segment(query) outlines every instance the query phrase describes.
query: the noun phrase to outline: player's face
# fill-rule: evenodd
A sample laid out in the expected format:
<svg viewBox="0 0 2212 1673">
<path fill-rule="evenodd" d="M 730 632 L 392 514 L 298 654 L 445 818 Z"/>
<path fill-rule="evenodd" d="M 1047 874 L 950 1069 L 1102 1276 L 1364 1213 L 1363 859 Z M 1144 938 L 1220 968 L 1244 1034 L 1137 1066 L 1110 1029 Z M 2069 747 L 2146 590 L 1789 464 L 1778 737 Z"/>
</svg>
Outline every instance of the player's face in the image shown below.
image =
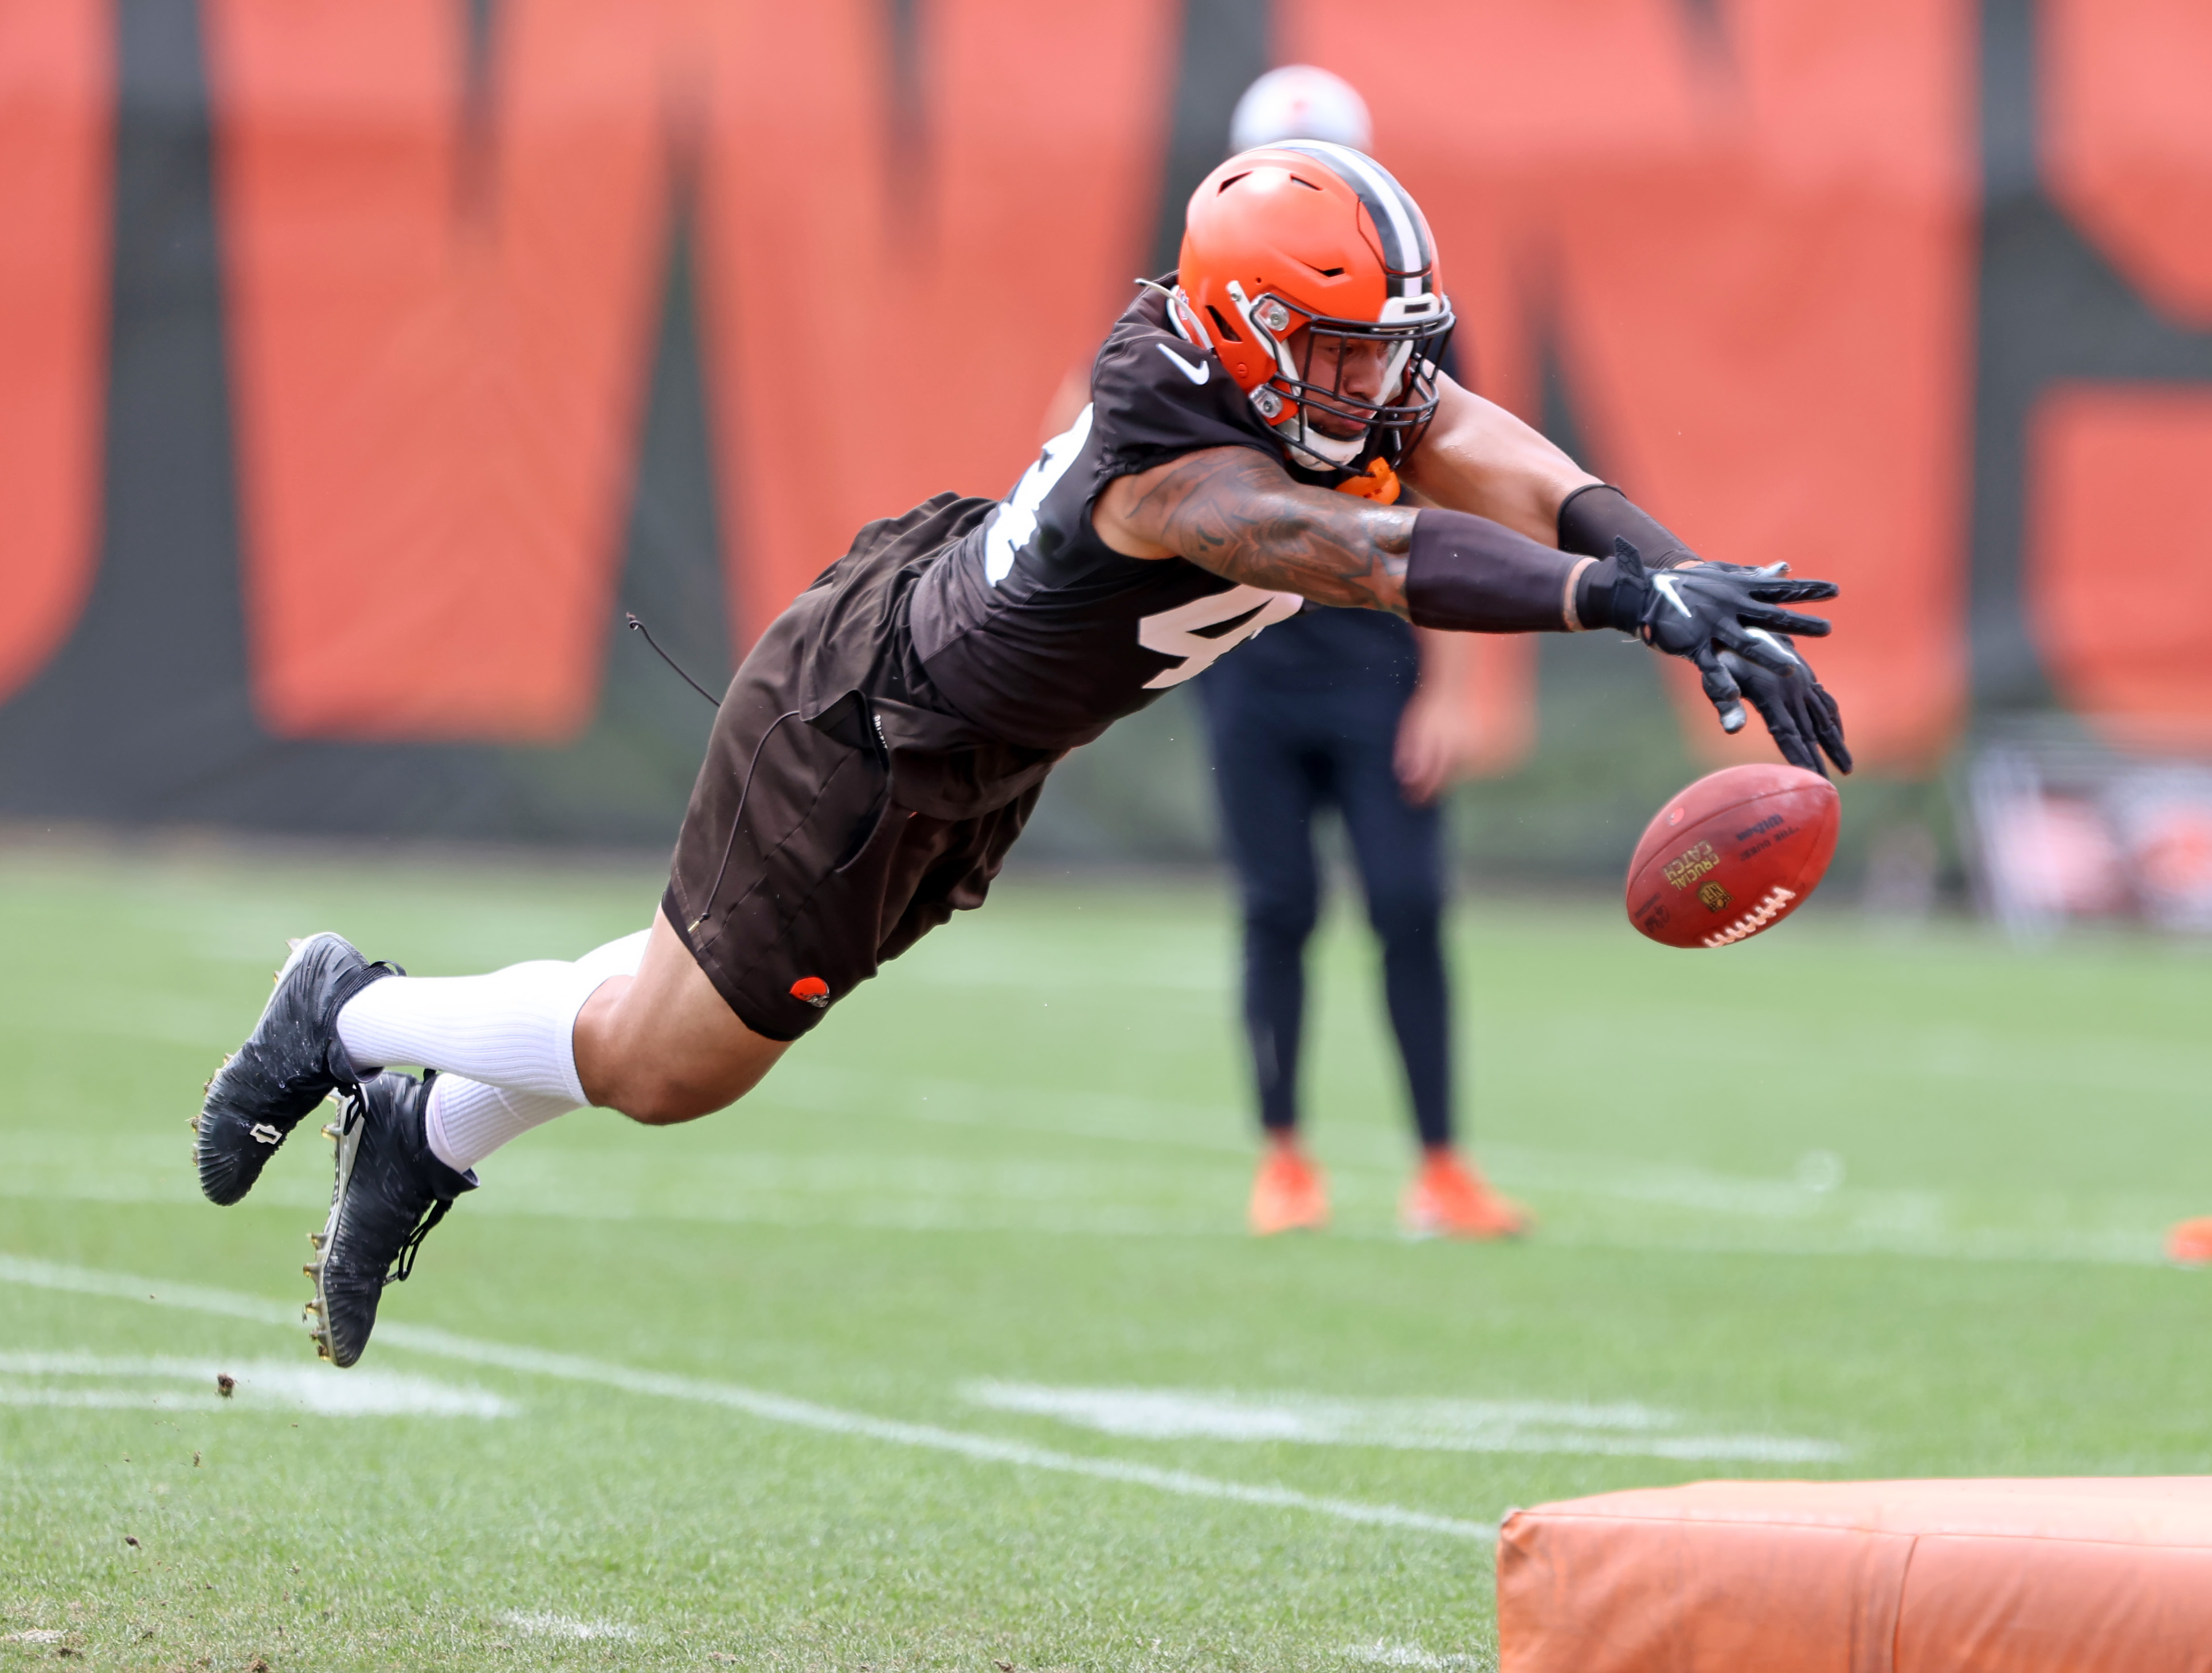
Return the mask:
<svg viewBox="0 0 2212 1673">
<path fill-rule="evenodd" d="M 1302 326 L 1289 342 L 1294 362 L 1304 367 L 1304 381 L 1322 390 L 1336 391 L 1354 401 L 1372 405 L 1382 401 L 1390 346 L 1378 340 L 1316 332 Z M 1332 407 L 1324 396 L 1307 398 L 1307 420 L 1323 434 L 1338 440 L 1354 439 L 1364 433 L 1367 417 Z"/>
</svg>

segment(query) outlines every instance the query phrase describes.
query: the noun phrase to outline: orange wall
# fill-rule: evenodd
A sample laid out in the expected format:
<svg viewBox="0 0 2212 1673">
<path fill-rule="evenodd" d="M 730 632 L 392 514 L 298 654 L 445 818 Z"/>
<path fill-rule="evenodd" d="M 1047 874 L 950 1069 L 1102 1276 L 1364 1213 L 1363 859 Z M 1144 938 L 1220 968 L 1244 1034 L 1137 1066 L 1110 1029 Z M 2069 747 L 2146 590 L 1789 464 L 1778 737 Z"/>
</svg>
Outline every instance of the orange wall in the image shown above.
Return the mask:
<svg viewBox="0 0 2212 1673">
<path fill-rule="evenodd" d="M 994 496 L 1008 489 L 1035 454 L 1039 418 L 1066 367 L 1089 356 L 1124 300 L 1153 214 L 1175 48 L 1170 0 L 1100 0 L 1081 8 L 1006 5 L 1003 0 L 934 0 L 921 67 L 919 130 L 896 128 L 878 0 L 783 9 L 774 37 L 722 55 L 705 123 L 706 324 L 720 474 L 734 538 L 730 567 L 737 643 L 745 644 L 848 543 L 859 525 L 947 488 Z"/>
<path fill-rule="evenodd" d="M 1971 461 L 1973 67 L 1971 0 L 1735 0 L 1721 6 L 1726 57 L 1689 31 L 1676 0 L 1587 0 L 1555 7 L 1470 0 L 1424 17 L 1424 75 L 1401 74 L 1397 44 L 1357 0 L 1289 0 L 1285 55 L 1322 64 L 1376 93 L 1376 149 L 1425 206 L 1444 255 L 1446 286 L 1472 330 L 1479 387 L 1533 417 L 1533 354 L 1540 336 L 1556 341 L 1596 461 L 1707 556 L 1741 563 L 1787 559 L 1799 572 L 1840 581 L 1837 636 L 1814 653 L 1864 761 L 1916 769 L 1933 763 L 1954 732 L 1964 700 L 1964 506 Z M 1771 752 L 1762 736 L 1725 743 L 1693 682 L 1677 682 L 1690 736 L 1719 758 Z"/>
<path fill-rule="evenodd" d="M 114 101 L 112 17 L 106 0 L 0 0 L 0 700 L 10 695 L 50 658 L 74 627 L 91 585 L 96 549 L 107 319 L 111 145 Z"/>
<path fill-rule="evenodd" d="M 2026 573 L 2031 621 L 2059 695 L 2124 744 L 2199 751 L 2212 749 L 2212 657 L 2205 651 L 2205 627 L 2212 619 L 2212 391 L 2137 385 L 2080 385 L 2053 389 L 2038 405 L 2029 437 L 2031 545 Z"/>
<path fill-rule="evenodd" d="M 2212 604 L 2212 390 L 2106 384 L 2051 390 L 2039 404 L 2029 435 L 2029 548 L 2025 574 L 2030 621 L 2059 694 L 2122 743 L 2212 749 L 2212 664 L 2201 639 Z M 2043 154 L 2052 191 L 2076 224 L 2151 305 L 2180 325 L 2212 329 L 2212 8 L 2198 0 L 2044 0 Z"/>
<path fill-rule="evenodd" d="M 999 493 L 1028 458 L 1049 392 L 1111 318 L 1154 223 L 1180 15 L 1171 0 L 1105 0 L 1082 9 L 935 0 L 902 85 L 878 0 L 506 0 L 472 99 L 462 0 L 204 0 L 254 700 L 278 736 L 558 741 L 595 710 L 672 210 L 690 193 L 702 236 L 702 324 L 734 637 L 744 644 L 864 521 L 944 488 Z M 1837 637 L 1816 652 L 1865 761 L 1926 767 L 1954 736 L 1964 700 L 1963 499 L 1971 471 L 1974 0 L 1721 0 L 1710 38 L 1676 0 L 1467 1 L 1424 15 L 1417 67 L 1360 0 L 1278 0 L 1279 53 L 1340 69 L 1374 99 L 1379 150 L 1431 211 L 1478 388 L 1533 414 L 1540 344 L 1555 345 L 1597 462 L 1712 557 L 1790 562 L 1844 583 Z M 0 698 L 21 687 L 67 636 L 87 595 L 96 550 L 114 63 L 108 0 L 0 0 Z M 2212 324 L 2212 13 L 2196 0 L 2041 0 L 2042 153 L 2053 199 L 2152 306 L 2184 327 Z M 2149 391 L 2054 391 L 2033 436 L 2028 613 L 2069 700 L 2204 729 L 2212 696 L 2115 627 L 2098 579 L 2124 561 L 2142 597 L 2189 597 L 2212 558 L 2147 521 L 2155 483 L 2205 477 L 2212 441 L 2196 405 Z M 1532 647 L 1480 645 L 1471 687 L 1501 767 L 1534 736 Z M 1691 736 L 1725 755 L 1707 712 L 1683 682 Z"/>
<path fill-rule="evenodd" d="M 1075 12 L 956 0 L 933 13 L 920 155 L 895 149 L 878 5 L 848 0 L 799 7 L 686 0 L 515 0 L 500 10 L 478 132 L 468 126 L 461 9 L 449 0 L 299 6 L 292 0 L 210 0 L 222 169 L 222 230 L 241 427 L 249 616 L 258 712 L 279 735 L 552 740 L 574 735 L 593 712 L 679 149 L 697 165 L 705 268 L 704 324 L 737 635 L 742 644 L 844 547 L 857 525 L 950 485 L 996 494 L 1020 472 L 1054 378 L 1104 324 L 1150 214 L 1172 45 L 1166 0 L 1116 0 Z"/>
<path fill-rule="evenodd" d="M 2212 9 L 2199 0 L 2041 0 L 2041 145 L 2043 169 L 2053 196 L 2106 256 L 2152 304 L 2186 326 L 2212 328 Z"/>
</svg>

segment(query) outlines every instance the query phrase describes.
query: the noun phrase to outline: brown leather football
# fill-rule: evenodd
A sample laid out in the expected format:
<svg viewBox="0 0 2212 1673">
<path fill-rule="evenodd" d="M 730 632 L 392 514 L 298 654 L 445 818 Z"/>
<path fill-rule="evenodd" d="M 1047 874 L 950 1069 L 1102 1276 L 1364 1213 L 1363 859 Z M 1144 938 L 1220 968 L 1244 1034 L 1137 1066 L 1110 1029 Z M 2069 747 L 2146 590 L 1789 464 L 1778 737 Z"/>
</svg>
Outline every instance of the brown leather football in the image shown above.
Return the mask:
<svg viewBox="0 0 2212 1673">
<path fill-rule="evenodd" d="M 1731 767 L 1701 778 L 1668 801 L 1650 823 L 1638 845 L 1628 874 L 1626 902 L 1628 916 L 1640 933 L 1671 947 L 1713 948 L 1730 945 L 1770 928 L 1797 908 L 1819 884 L 1834 852 L 1840 821 L 1840 801 L 1834 785 L 1814 773 L 1784 764 Z"/>
</svg>

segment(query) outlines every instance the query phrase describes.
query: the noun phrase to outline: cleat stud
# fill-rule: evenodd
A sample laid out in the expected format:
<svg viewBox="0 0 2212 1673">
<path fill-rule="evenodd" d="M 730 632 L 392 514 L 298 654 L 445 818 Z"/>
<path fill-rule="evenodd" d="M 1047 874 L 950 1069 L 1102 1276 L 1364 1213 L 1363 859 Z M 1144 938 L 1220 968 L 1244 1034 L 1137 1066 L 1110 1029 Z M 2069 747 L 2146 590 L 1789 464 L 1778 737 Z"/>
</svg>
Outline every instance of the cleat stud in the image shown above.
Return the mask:
<svg viewBox="0 0 2212 1673">
<path fill-rule="evenodd" d="M 319 1299 L 314 1299 L 304 1303 L 303 1318 L 307 1314 L 320 1315 L 323 1310 L 323 1304 Z"/>
<path fill-rule="evenodd" d="M 303 1275 L 312 1280 L 319 1277 L 322 1270 L 321 1263 L 317 1262 L 306 1264 L 301 1269 Z"/>
<path fill-rule="evenodd" d="M 336 1121 L 325 1125 L 321 1130 L 322 1136 L 336 1143 L 342 1136 L 340 1126 Z"/>
<path fill-rule="evenodd" d="M 319 1231 L 312 1231 L 306 1234 L 313 1247 L 319 1252 L 325 1246 L 326 1241 L 326 1234 Z"/>
</svg>

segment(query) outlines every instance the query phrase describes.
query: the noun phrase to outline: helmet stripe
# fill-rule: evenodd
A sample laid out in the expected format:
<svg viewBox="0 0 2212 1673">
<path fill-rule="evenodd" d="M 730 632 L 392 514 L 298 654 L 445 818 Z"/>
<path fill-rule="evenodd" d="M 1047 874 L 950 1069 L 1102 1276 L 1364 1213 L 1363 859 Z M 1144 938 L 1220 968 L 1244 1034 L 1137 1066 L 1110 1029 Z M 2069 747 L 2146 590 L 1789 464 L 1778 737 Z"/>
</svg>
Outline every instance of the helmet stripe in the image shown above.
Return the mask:
<svg viewBox="0 0 2212 1673">
<path fill-rule="evenodd" d="M 1349 147 L 1323 141 L 1291 140 L 1273 148 L 1310 155 L 1327 165 L 1357 193 L 1382 239 L 1385 266 L 1402 277 L 1401 294 L 1408 298 L 1424 294 L 1433 258 L 1424 223 L 1410 196 L 1377 162 Z"/>
</svg>

